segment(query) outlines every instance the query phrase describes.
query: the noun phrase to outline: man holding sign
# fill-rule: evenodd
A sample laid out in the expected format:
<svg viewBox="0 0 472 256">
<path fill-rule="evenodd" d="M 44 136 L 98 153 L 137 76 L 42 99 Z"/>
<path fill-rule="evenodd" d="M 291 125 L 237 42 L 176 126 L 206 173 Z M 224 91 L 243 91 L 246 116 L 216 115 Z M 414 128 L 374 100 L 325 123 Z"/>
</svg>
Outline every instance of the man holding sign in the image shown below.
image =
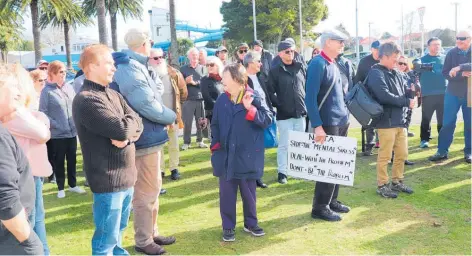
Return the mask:
<svg viewBox="0 0 472 256">
<path fill-rule="evenodd" d="M 348 38 L 338 31 L 326 31 L 321 36 L 322 53 L 312 60 L 307 70 L 306 96 L 305 100 L 308 114 L 311 125 L 315 134 L 315 142 L 323 144 L 327 135 L 341 136 L 346 137 L 349 125 L 349 112 L 344 102 L 344 96 L 348 89 L 348 84 L 347 80 L 343 79 L 335 60 L 344 51 L 344 41 Z M 318 182 L 316 184 L 313 202 L 312 217 L 330 221 L 341 221 L 341 216 L 337 213 L 347 213 L 351 209 L 337 200 L 339 185 L 330 183 Z"/>
</svg>

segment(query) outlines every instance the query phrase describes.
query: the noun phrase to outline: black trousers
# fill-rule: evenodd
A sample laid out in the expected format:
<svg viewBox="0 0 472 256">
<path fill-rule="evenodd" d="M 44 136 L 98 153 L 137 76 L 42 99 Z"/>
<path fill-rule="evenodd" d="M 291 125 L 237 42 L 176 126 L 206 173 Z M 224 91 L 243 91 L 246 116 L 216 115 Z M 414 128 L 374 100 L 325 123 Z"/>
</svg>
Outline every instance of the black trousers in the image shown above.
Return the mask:
<svg viewBox="0 0 472 256">
<path fill-rule="evenodd" d="M 72 138 L 56 139 L 52 139 L 47 143 L 48 153 L 48 157 L 51 164 L 53 168 L 54 176 L 55 174 L 58 190 L 64 190 L 65 178 L 65 162 L 67 159 L 67 176 L 68 184 L 71 188 L 76 186 L 76 162 L 77 140 L 77 136 Z"/>
<path fill-rule="evenodd" d="M 336 202 L 337 200 L 339 189 L 339 185 L 335 184 L 320 182 L 316 182 L 313 201 L 313 209 L 316 209 L 325 207 L 333 202 Z M 333 126 L 327 127 L 323 126 L 324 131 L 328 135 L 342 136 L 346 137 L 348 132 L 349 124 L 343 126 Z"/>
<path fill-rule="evenodd" d="M 434 112 L 436 111 L 437 124 L 437 128 L 438 134 L 441 129 L 443 124 L 444 104 L 444 95 L 433 95 L 429 96 L 422 96 L 422 112 L 421 131 L 420 136 L 422 141 L 429 141 L 431 134 L 431 120 Z"/>
<path fill-rule="evenodd" d="M 375 129 L 371 127 L 367 127 L 366 129 L 365 127 L 366 140 L 365 145 L 366 149 L 370 150 L 371 149 L 374 147 L 376 142 Z"/>
<path fill-rule="evenodd" d="M 13 234 L 9 232 L 4 225 L 0 223 L 0 254 L 5 255 L 43 255 L 44 253 L 43 247 L 42 243 L 36 233 L 30 227 L 30 235 L 26 240 L 21 243 L 15 238 Z"/>
</svg>

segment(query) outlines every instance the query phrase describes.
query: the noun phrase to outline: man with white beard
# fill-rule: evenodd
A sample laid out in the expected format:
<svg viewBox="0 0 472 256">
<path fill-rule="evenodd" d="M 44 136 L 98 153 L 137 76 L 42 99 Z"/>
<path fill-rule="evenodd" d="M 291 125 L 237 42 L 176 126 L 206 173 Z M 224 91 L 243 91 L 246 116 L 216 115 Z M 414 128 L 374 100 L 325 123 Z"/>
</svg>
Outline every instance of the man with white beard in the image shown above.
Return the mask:
<svg viewBox="0 0 472 256">
<path fill-rule="evenodd" d="M 163 84 L 163 91 L 161 97 L 165 106 L 173 110 L 177 115 L 175 124 L 169 125 L 168 130 L 169 142 L 168 146 L 169 158 L 169 165 L 171 172 L 171 179 L 176 180 L 180 178 L 180 174 L 178 170 L 179 160 L 179 154 L 178 135 L 179 129 L 183 128 L 183 122 L 181 116 L 181 103 L 185 101 L 188 93 L 185 80 L 180 72 L 176 69 L 167 64 L 162 48 L 153 48 L 151 51 L 151 55 L 149 60 L 149 64 L 152 69 L 159 77 Z M 162 175 L 165 176 L 165 165 L 164 154 L 161 154 L 161 165 Z"/>
</svg>

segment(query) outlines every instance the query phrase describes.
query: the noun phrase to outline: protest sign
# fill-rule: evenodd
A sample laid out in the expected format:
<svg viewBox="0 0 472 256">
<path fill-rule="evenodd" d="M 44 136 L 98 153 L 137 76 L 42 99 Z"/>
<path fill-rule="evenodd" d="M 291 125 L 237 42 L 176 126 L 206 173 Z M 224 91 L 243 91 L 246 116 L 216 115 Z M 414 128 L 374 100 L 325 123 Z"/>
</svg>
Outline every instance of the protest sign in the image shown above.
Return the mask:
<svg viewBox="0 0 472 256">
<path fill-rule="evenodd" d="M 294 131 L 290 131 L 288 137 L 289 141 L 288 146 L 288 175 L 295 177 L 311 180 L 329 183 L 353 186 L 357 147 L 357 140 L 354 138 L 334 136 L 327 135 L 325 143 L 321 144 L 314 142 L 315 135 L 311 133 L 298 132 Z"/>
</svg>

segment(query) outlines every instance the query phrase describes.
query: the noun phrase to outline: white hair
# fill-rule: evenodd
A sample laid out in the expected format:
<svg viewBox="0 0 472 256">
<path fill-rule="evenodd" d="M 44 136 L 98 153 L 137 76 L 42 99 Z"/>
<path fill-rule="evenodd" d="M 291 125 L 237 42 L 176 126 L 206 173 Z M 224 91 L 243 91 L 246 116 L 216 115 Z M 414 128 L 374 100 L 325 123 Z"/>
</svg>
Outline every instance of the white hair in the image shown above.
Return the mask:
<svg viewBox="0 0 472 256">
<path fill-rule="evenodd" d="M 190 48 L 187 52 L 187 56 L 189 56 L 191 53 L 196 52 L 198 54 L 199 54 L 199 50 L 195 47 Z"/>
<path fill-rule="evenodd" d="M 162 53 L 163 56 L 164 54 L 164 52 L 162 48 L 152 48 L 151 51 L 151 53 L 157 54 Z"/>
<path fill-rule="evenodd" d="M 217 65 L 218 69 L 218 73 L 222 78 L 224 67 L 224 66 L 222 62 L 218 57 L 214 56 L 209 56 L 207 59 L 207 64 L 209 64 L 213 63 Z"/>
</svg>

